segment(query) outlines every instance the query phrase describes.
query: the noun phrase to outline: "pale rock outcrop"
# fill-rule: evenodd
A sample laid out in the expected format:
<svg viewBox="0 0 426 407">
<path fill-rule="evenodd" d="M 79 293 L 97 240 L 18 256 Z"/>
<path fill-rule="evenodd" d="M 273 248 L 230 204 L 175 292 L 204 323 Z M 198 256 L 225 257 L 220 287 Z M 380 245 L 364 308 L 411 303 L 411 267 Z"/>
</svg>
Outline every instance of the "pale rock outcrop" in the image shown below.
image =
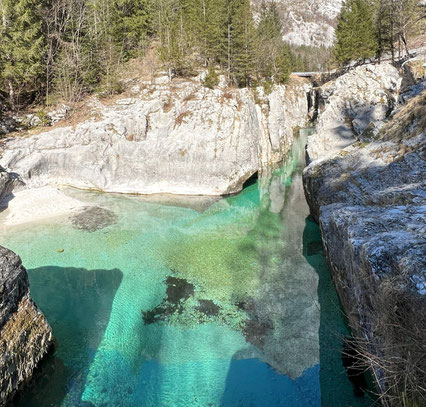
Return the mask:
<svg viewBox="0 0 426 407">
<path fill-rule="evenodd" d="M 322 88 L 331 90 L 319 119 L 317 133 L 308 139 L 308 155 L 313 160 L 303 172 L 305 194 L 313 216 L 320 225 L 325 249 L 331 271 L 355 337 L 359 338 L 363 352 L 367 352 L 379 388 L 390 405 L 398 405 L 398 392 L 405 391 L 411 401 L 426 399 L 426 395 L 417 384 L 425 369 L 426 328 L 426 190 L 426 91 L 417 96 L 405 99 L 406 103 L 387 113 L 398 96 L 396 92 L 401 81 L 395 68 L 386 66 L 357 68 Z M 350 117 L 355 132 L 349 132 L 349 126 L 339 128 L 333 124 L 343 121 L 344 117 Z M 397 383 L 402 376 L 406 389 L 401 389 Z"/>
<path fill-rule="evenodd" d="M 288 86 L 276 86 L 269 95 L 264 95 L 260 87 L 255 94 L 247 89 L 208 89 L 195 81 L 173 81 L 168 84 L 166 79 L 157 83 L 142 83 L 142 89 L 137 97 L 118 100 L 111 106 L 105 106 L 98 100 L 94 100 L 91 107 L 96 117 L 72 127 L 57 128 L 51 131 L 26 138 L 6 140 L 1 163 L 10 170 L 19 174 L 28 187 L 38 187 L 48 185 L 68 185 L 85 189 L 93 189 L 111 192 L 148 194 L 157 193 L 222 195 L 240 191 L 244 182 L 251 176 L 262 169 L 264 164 L 282 160 L 293 142 L 293 129 L 297 126 L 303 126 L 307 116 L 309 84 L 296 80 Z"/>
<path fill-rule="evenodd" d="M 387 116 L 396 104 L 401 83 L 401 78 L 397 69 L 388 63 L 379 65 L 366 65 L 358 67 L 320 87 L 317 91 L 319 110 L 319 116 L 315 134 L 309 141 L 307 152 L 309 160 L 330 157 L 334 155 L 342 149 L 352 144 L 367 129 L 377 133 Z"/>
<path fill-rule="evenodd" d="M 21 260 L 17 255 L 5 248 L 0 247 L 0 368 L 0 405 L 3 407 L 24 382 L 30 379 L 36 366 L 48 351 L 52 343 L 52 331 L 44 316 L 31 299 L 28 277 L 25 269 L 22 265 Z"/>
<path fill-rule="evenodd" d="M 15 186 L 21 184 L 21 180 L 17 174 L 12 174 L 0 166 L 0 202 L 12 192 Z"/>
<path fill-rule="evenodd" d="M 337 18 L 340 12 L 344 0 L 319 0 L 315 1 L 305 0 L 278 0 L 274 2 L 278 5 L 283 25 L 283 39 L 288 42 L 297 46 L 305 45 L 317 47 L 320 46 L 331 47 L 334 41 Z M 261 0 L 251 0 L 256 5 L 261 4 Z"/>
</svg>

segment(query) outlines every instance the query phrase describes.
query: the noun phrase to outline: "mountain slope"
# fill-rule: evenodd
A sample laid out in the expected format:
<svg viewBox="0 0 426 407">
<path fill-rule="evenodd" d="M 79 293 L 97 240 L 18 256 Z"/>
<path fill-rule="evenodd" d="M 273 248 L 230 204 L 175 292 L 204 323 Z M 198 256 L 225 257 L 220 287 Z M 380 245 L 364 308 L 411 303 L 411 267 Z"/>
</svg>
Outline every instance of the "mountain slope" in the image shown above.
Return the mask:
<svg viewBox="0 0 426 407">
<path fill-rule="evenodd" d="M 334 32 L 336 24 L 336 20 L 342 6 L 343 0 L 276 0 L 279 7 L 284 29 L 284 39 L 289 42 L 295 45 L 325 46 L 329 47 L 332 46 L 334 39 Z M 262 2 L 262 0 L 253 0 L 254 5 L 258 7 Z"/>
</svg>

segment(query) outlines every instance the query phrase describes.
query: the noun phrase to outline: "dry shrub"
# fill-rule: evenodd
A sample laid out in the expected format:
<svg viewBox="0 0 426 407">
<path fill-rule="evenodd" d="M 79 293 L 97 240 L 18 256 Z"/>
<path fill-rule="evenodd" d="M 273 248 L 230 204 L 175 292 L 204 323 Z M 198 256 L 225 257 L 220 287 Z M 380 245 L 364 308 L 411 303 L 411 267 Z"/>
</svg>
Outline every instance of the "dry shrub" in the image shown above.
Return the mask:
<svg viewBox="0 0 426 407">
<path fill-rule="evenodd" d="M 185 117 L 189 116 L 191 113 L 189 111 L 185 111 L 177 116 L 175 120 L 175 128 L 181 125 Z"/>
<path fill-rule="evenodd" d="M 161 63 L 158 56 L 158 48 L 159 44 L 155 41 L 145 50 L 145 55 L 141 56 L 143 57 L 134 58 L 122 65 L 119 74 L 122 80 L 136 79 L 143 80 L 153 80 L 161 67 Z"/>
<path fill-rule="evenodd" d="M 171 110 L 174 106 L 173 100 L 171 94 L 170 96 L 169 94 L 168 99 L 164 105 L 163 106 L 163 111 L 166 113 L 170 112 Z"/>
<path fill-rule="evenodd" d="M 222 95 L 221 97 L 221 101 L 219 102 L 224 103 L 224 102 L 226 101 L 224 100 L 229 101 L 233 99 L 233 93 L 229 91 L 225 91 Z"/>
<path fill-rule="evenodd" d="M 404 138 L 416 136 L 423 132 L 426 127 L 426 91 L 423 91 L 421 94 L 409 100 L 405 106 L 399 111 L 395 115 L 392 120 L 383 127 L 379 134 L 379 138 L 385 141 L 392 140 L 400 143 Z"/>
<path fill-rule="evenodd" d="M 408 287 L 407 278 L 403 276 L 391 277 L 381 282 L 372 301 L 370 313 L 371 323 L 371 330 L 374 334 L 374 343 L 364 338 L 357 339 L 360 358 L 369 365 L 372 371 L 376 372 L 376 381 L 386 389 L 380 396 L 381 401 L 384 406 L 419 407 L 426 405 L 426 298 Z"/>
<path fill-rule="evenodd" d="M 192 92 L 183 98 L 183 101 L 186 102 L 192 101 L 197 99 L 196 96 L 196 92 L 194 91 Z"/>
</svg>

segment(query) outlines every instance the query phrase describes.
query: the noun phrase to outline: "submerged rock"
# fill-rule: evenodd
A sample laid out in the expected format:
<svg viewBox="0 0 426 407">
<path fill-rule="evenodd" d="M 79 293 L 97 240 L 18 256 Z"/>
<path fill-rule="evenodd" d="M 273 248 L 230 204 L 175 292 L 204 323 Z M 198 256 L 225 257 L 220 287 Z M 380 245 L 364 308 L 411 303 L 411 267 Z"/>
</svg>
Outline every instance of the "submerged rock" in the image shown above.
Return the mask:
<svg viewBox="0 0 426 407">
<path fill-rule="evenodd" d="M 105 228 L 111 225 L 115 224 L 118 218 L 116 214 L 109 210 L 99 207 L 87 207 L 89 208 L 84 208 L 82 212 L 78 214 L 71 217 L 70 219 L 73 225 L 76 229 L 80 229 L 89 232 L 94 232 Z"/>
<path fill-rule="evenodd" d="M 293 143 L 293 129 L 297 126 L 303 126 L 307 117 L 309 84 L 302 82 L 291 83 L 287 86 L 276 86 L 269 95 L 263 94 L 261 88 L 256 92 L 257 97 L 248 89 L 220 89 L 210 90 L 195 82 L 183 81 L 169 84 L 147 84 L 136 98 L 119 101 L 113 106 L 103 106 L 99 100 L 93 110 L 94 118 L 72 127 L 57 128 L 42 134 L 6 140 L 1 164 L 21 175 L 28 187 L 36 187 L 46 185 L 68 185 L 80 188 L 112 192 L 148 194 L 163 193 L 206 195 L 223 195 L 240 191 L 245 181 L 268 163 L 281 161 Z"/>
<path fill-rule="evenodd" d="M 194 295 L 195 291 L 195 288 L 193 284 L 182 278 L 178 278 L 173 276 L 168 276 L 165 282 L 167 287 L 166 291 L 166 295 L 161 304 L 150 310 L 142 311 L 142 315 L 145 325 L 167 320 L 169 318 L 175 313 L 183 313 L 184 302 Z"/>
<path fill-rule="evenodd" d="M 248 319 L 244 322 L 243 331 L 246 341 L 254 345 L 262 350 L 264 345 L 266 336 L 272 331 L 274 327 L 272 322 L 267 318 L 260 318 L 256 316 Z"/>
<path fill-rule="evenodd" d="M 44 316 L 31 299 L 28 277 L 19 257 L 7 249 L 0 246 L 0 379 L 0 405 L 4 405 L 20 387 L 24 382 L 30 379 L 36 366 L 46 354 L 52 343 L 52 331 Z"/>
<path fill-rule="evenodd" d="M 171 304 L 177 305 L 180 301 L 184 301 L 193 295 L 195 290 L 194 285 L 190 283 L 184 279 L 171 276 L 168 276 L 166 280 L 167 289 L 166 292 L 167 297 L 166 300 Z"/>
<path fill-rule="evenodd" d="M 220 307 L 211 300 L 201 299 L 198 301 L 199 305 L 196 309 L 201 313 L 207 316 L 216 316 L 218 315 L 220 311 Z"/>
</svg>

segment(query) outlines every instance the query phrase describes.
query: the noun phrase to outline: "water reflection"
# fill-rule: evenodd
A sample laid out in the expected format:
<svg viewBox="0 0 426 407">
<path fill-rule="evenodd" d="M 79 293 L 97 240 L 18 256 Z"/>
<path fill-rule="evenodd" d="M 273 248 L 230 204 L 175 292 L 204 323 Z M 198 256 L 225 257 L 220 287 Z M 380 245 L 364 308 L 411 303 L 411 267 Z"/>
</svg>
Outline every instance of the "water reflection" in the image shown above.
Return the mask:
<svg viewBox="0 0 426 407">
<path fill-rule="evenodd" d="M 90 233 L 75 226 L 71 219 L 63 219 L 48 225 L 35 225 L 24 234 L 11 231 L 4 239 L 6 244 L 22 255 L 25 264 L 42 272 L 33 271 L 32 292 L 51 324 L 60 344 L 45 385 L 27 393 L 24 406 L 80 406 L 113 407 L 266 406 L 356 406 L 349 382 L 343 373 L 340 358 L 341 337 L 346 330 L 337 299 L 321 250 L 321 245 L 315 225 L 306 220 L 308 211 L 303 194 L 301 177 L 305 140 L 300 138 L 282 167 L 245 188 L 241 194 L 219 200 L 197 201 L 195 206 L 181 197 L 176 205 L 169 201 L 87 193 L 84 198 L 103 210 L 98 213 L 115 213 L 114 222 L 102 222 L 102 228 L 91 227 Z M 93 278 L 91 269 L 119 270 L 120 275 L 97 272 Z M 84 267 L 85 271 L 71 270 L 70 266 Z M 92 279 L 103 289 L 92 289 Z M 56 251 L 58 245 L 66 250 L 60 254 Z M 39 268 L 47 264 L 54 264 L 55 268 Z"/>
</svg>

